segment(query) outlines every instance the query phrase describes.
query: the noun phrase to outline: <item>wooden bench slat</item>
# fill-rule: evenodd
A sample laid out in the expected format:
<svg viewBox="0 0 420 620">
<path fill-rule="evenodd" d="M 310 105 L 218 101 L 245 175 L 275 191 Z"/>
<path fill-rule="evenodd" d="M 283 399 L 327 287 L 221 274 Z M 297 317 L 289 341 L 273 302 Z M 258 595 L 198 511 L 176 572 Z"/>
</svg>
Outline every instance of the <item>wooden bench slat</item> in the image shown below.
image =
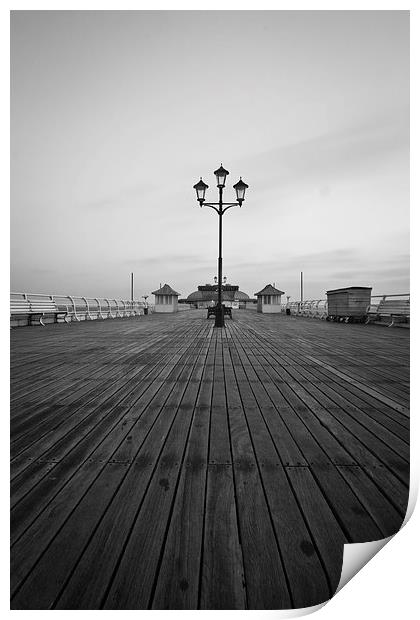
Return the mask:
<svg viewBox="0 0 420 620">
<path fill-rule="evenodd" d="M 389 325 L 391 328 L 395 321 L 402 320 L 408 320 L 410 316 L 410 300 L 382 299 L 379 304 L 371 305 L 368 309 L 368 318 L 366 323 L 369 323 L 371 318 L 381 320 L 381 317 L 387 317 L 391 318 L 391 322 Z"/>
</svg>

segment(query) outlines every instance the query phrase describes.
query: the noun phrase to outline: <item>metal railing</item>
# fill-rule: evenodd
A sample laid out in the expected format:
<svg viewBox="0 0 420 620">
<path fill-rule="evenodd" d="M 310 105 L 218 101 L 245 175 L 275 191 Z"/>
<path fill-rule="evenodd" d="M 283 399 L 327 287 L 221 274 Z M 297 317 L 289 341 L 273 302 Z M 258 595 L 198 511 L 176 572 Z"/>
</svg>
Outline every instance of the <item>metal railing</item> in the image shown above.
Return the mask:
<svg viewBox="0 0 420 620">
<path fill-rule="evenodd" d="M 292 315 L 307 317 L 312 318 L 326 319 L 328 315 L 327 300 L 325 299 L 318 300 L 306 300 L 302 302 L 295 301 L 289 302 L 285 304 L 281 304 L 282 312 L 289 313 Z"/>
<path fill-rule="evenodd" d="M 381 302 L 384 302 L 390 299 L 396 299 L 410 302 L 410 294 L 409 293 L 405 294 L 401 294 L 381 295 L 371 295 L 371 303 L 368 310 L 371 314 L 377 311 Z"/>
<path fill-rule="evenodd" d="M 313 318 L 326 319 L 328 316 L 328 303 L 326 298 L 319 300 L 306 300 L 302 302 L 293 301 L 281 304 L 282 312 L 286 313 L 288 309 L 291 315 Z M 375 312 L 379 306 L 380 303 L 390 299 L 410 300 L 410 293 L 398 294 L 374 295 L 371 296 L 371 303 L 368 308 L 369 312 Z"/>
<path fill-rule="evenodd" d="M 49 294 L 10 292 L 10 300 L 25 300 L 30 302 L 42 300 L 47 300 L 51 301 L 56 305 L 58 310 L 65 311 L 68 313 L 68 317 L 73 321 L 95 320 L 99 319 L 116 318 L 122 318 L 143 315 L 146 307 L 149 312 L 153 312 L 155 306 L 136 300 L 135 301 L 113 298 L 88 297 L 80 296 Z"/>
</svg>

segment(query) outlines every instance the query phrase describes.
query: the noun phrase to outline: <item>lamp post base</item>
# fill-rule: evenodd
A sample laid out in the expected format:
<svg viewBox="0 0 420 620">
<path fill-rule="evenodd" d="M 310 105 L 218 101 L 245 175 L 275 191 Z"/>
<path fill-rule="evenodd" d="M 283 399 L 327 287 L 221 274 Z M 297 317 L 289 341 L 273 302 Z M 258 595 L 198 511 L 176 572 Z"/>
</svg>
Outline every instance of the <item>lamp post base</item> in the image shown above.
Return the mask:
<svg viewBox="0 0 420 620">
<path fill-rule="evenodd" d="M 223 327 L 225 326 L 224 319 L 224 311 L 223 306 L 218 306 L 216 307 L 215 318 L 215 322 L 214 326 L 217 327 Z"/>
</svg>

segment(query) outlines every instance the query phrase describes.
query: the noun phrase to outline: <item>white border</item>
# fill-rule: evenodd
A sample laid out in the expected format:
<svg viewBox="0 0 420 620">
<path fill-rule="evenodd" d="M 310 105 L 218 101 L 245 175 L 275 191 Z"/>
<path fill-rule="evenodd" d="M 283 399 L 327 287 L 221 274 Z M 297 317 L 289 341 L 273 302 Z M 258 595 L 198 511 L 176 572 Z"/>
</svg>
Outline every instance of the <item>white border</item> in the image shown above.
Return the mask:
<svg viewBox="0 0 420 620">
<path fill-rule="evenodd" d="M 417 600 L 418 578 L 418 559 L 420 520 L 418 509 L 407 524 L 363 570 L 318 613 L 323 620 L 354 620 L 355 615 L 364 618 L 398 619 L 403 620 L 417 617 L 419 605 Z M 412 112 L 420 108 L 418 97 L 418 39 L 419 35 L 417 11 L 413 3 L 404 3 L 392 1 L 313 2 L 297 0 L 293 2 L 261 0 L 257 2 L 221 0 L 188 2 L 177 2 L 163 1 L 145 2 L 122 0 L 118 3 L 109 0 L 95 1 L 89 0 L 72 2 L 61 0 L 38 2 L 20 2 L 16 0 L 1 7 L 1 23 L 3 95 L 9 84 L 9 10 L 166 10 L 228 10 L 232 9 L 257 10 L 411 10 L 412 37 L 411 42 Z M 419 207 L 417 178 L 419 168 L 417 142 L 412 150 L 412 202 L 411 221 L 412 249 L 412 295 L 415 301 L 411 332 L 414 354 L 412 364 L 413 376 L 418 376 L 418 330 L 416 325 L 418 290 L 417 284 L 418 242 L 413 242 L 418 230 L 418 216 L 413 205 Z M 6 189 L 5 204 L 3 208 L 2 245 L 3 256 L 2 267 L 2 290 L 8 292 L 8 282 L 9 242 L 7 233 L 9 222 L 6 205 L 10 204 L 9 197 L 9 142 L 3 138 L 2 187 Z M 419 461 L 417 453 L 419 425 L 417 421 L 418 390 L 412 381 L 415 392 L 412 402 L 412 490 L 418 486 Z M 8 611 L 8 553 L 3 537 L 2 557 L 7 561 L 7 566 L 2 565 L 2 610 L 15 615 L 31 613 L 31 617 L 45 618 L 45 611 L 17 612 Z M 171 617 L 175 619 L 198 614 L 222 619 L 244 613 L 239 611 L 205 612 L 170 611 Z M 9 135 L 9 97 L 2 96 L 2 137 Z M 247 618 L 278 617 L 292 617 L 291 612 L 246 612 Z M 119 613 L 134 615 L 138 619 L 153 613 L 155 618 L 167 617 L 167 612 L 128 611 Z M 2 394 L 8 396 L 8 360 L 3 359 L 2 375 L 3 387 Z M 8 319 L 3 321 L 2 350 L 8 352 Z M 412 136 L 418 135 L 417 116 L 412 116 Z M 97 615 L 102 612 L 77 612 L 77 617 Z M 8 531 L 7 522 L 3 519 L 3 532 L 7 537 Z M 5 494 L 8 498 L 8 477 L 6 473 Z M 5 462 L 8 456 L 7 443 L 3 451 Z M 2 472 L 8 472 L 8 463 L 3 463 Z M 69 617 L 73 612 L 54 612 Z M 3 437 L 9 436 L 5 429 Z M 7 405 L 3 409 L 4 414 L 8 409 Z M 1 479 L 5 483 L 5 473 Z"/>
</svg>

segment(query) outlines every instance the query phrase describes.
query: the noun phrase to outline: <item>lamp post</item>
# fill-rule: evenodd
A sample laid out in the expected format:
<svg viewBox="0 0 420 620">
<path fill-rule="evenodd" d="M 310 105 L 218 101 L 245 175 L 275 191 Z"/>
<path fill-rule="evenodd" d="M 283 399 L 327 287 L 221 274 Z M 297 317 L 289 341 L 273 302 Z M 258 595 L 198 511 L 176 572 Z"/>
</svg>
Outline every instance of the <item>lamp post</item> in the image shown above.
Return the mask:
<svg viewBox="0 0 420 620">
<path fill-rule="evenodd" d="M 200 181 L 193 186 L 197 194 L 197 199 L 201 207 L 206 206 L 211 208 L 217 212 L 219 216 L 219 246 L 218 269 L 218 276 L 217 280 L 218 288 L 218 302 L 216 307 L 215 322 L 215 327 L 224 327 L 224 310 L 222 302 L 222 218 L 225 212 L 232 207 L 237 206 L 241 207 L 244 200 L 245 192 L 249 186 L 240 179 L 233 187 L 235 189 L 237 197 L 237 202 L 233 202 L 223 203 L 223 190 L 225 186 L 226 178 L 229 173 L 222 165 L 214 172 L 219 190 L 219 201 L 215 203 L 209 203 L 205 202 L 205 194 L 208 186 L 200 177 Z"/>
<path fill-rule="evenodd" d="M 218 285 L 218 277 L 216 276 L 214 276 L 214 281 L 215 285 Z M 224 275 L 222 284 L 225 285 L 226 285 L 227 279 L 226 275 L 225 277 Z M 223 285 L 222 288 L 222 296 L 223 294 Z M 219 287 L 216 289 L 219 290 Z M 223 307 L 223 302 L 222 305 Z"/>
</svg>

